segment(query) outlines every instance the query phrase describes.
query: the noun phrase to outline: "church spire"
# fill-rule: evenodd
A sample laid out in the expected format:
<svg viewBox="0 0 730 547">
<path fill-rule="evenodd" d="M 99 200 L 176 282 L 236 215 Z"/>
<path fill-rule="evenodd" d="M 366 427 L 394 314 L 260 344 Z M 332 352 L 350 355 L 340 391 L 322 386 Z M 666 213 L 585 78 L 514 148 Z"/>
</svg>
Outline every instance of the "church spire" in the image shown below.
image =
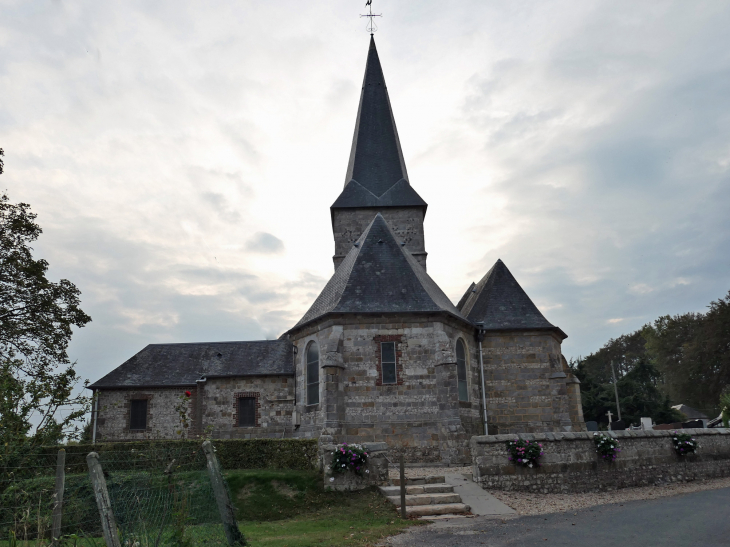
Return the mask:
<svg viewBox="0 0 730 547">
<path fill-rule="evenodd" d="M 338 267 L 351 247 L 378 212 L 384 217 L 405 247 L 425 270 L 426 257 L 423 221 L 426 213 L 427 204 L 410 185 L 382 69 L 373 37 L 371 37 L 344 189 L 330 208 L 335 245 L 334 266 Z"/>
<path fill-rule="evenodd" d="M 373 37 L 371 36 L 365 72 L 344 189 L 331 208 L 371 207 L 390 206 L 388 207 L 417 206 L 425 208 L 427 205 L 410 186 L 406 167 L 386 86 L 383 72 Z"/>
</svg>

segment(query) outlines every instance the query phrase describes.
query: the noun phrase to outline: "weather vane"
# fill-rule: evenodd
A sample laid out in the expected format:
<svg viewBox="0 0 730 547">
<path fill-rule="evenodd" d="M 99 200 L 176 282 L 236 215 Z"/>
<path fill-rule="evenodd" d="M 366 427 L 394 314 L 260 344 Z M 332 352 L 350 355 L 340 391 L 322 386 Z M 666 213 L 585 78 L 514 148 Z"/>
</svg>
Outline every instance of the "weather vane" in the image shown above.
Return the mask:
<svg viewBox="0 0 730 547">
<path fill-rule="evenodd" d="M 372 14 L 372 0 L 367 0 L 365 5 L 369 8 L 369 14 L 361 14 L 360 17 L 366 17 L 370 19 L 365 29 L 372 35 L 378 30 L 377 26 L 374 21 L 373 17 L 382 17 L 382 14 Z"/>
</svg>

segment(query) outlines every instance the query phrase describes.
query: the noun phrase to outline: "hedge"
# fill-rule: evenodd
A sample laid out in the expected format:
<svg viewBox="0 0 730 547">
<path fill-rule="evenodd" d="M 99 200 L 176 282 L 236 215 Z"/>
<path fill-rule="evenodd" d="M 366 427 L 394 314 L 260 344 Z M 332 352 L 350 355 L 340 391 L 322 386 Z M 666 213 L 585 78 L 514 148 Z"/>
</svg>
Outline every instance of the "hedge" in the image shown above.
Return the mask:
<svg viewBox="0 0 730 547">
<path fill-rule="evenodd" d="M 114 462 L 113 467 L 117 470 L 143 470 L 149 467 L 146 453 L 155 452 L 155 462 L 160 460 L 160 452 L 168 452 L 170 459 L 189 449 L 191 453 L 200 449 L 203 440 L 163 440 L 66 445 L 44 447 L 33 454 L 17 454 L 11 459 L 16 460 L 21 469 L 15 469 L 16 478 L 55 473 L 56 456 L 60 447 L 66 450 L 65 465 L 67 474 L 84 473 L 88 471 L 86 457 L 89 452 L 97 452 L 103 467 L 105 461 Z M 318 443 L 316 439 L 236 439 L 234 440 L 212 440 L 218 460 L 224 470 L 243 469 L 267 469 L 317 470 L 319 466 L 318 459 Z M 23 470 L 32 471 L 24 474 Z"/>
</svg>

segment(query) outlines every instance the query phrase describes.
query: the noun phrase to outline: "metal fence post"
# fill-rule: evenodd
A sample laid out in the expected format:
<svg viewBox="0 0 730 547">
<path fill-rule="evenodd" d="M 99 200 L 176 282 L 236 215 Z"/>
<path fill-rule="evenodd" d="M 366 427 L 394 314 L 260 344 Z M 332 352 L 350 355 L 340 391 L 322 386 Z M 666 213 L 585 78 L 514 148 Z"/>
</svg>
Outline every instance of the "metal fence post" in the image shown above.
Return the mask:
<svg viewBox="0 0 730 547">
<path fill-rule="evenodd" d="M 246 546 L 248 545 L 236 522 L 235 514 L 221 471 L 219 463 L 215 455 L 211 441 L 205 441 L 202 445 L 207 461 L 207 468 L 223 524 L 226 537 L 230 546 Z"/>
<path fill-rule="evenodd" d="M 63 509 L 63 501 L 65 481 L 65 449 L 61 448 L 58 452 L 57 459 L 56 474 L 54 496 L 54 503 L 52 513 L 52 541 L 54 546 L 58 545 L 58 541 L 61 535 L 61 529 Z"/>
<path fill-rule="evenodd" d="M 401 515 L 403 519 L 406 519 L 406 486 L 404 456 L 405 455 L 401 454 L 399 464 L 400 462 L 400 488 L 401 510 Z"/>
<path fill-rule="evenodd" d="M 121 547 L 116 525 L 104 476 L 103 471 L 96 452 L 91 452 L 86 456 L 90 479 L 92 483 L 97 505 L 99 511 L 104 537 L 107 547 Z"/>
</svg>

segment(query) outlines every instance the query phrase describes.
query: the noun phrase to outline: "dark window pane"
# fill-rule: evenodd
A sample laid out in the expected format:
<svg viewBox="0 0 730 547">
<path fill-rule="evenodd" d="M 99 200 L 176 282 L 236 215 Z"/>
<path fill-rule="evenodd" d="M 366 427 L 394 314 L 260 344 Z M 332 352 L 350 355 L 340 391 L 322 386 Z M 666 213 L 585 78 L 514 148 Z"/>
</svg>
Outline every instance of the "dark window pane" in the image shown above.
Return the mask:
<svg viewBox="0 0 730 547">
<path fill-rule="evenodd" d="M 314 383 L 316 384 L 311 384 L 307 386 L 307 403 L 310 405 L 319 404 L 319 383 Z"/>
<path fill-rule="evenodd" d="M 396 360 L 395 355 L 395 342 L 385 342 L 381 344 L 381 362 L 383 363 L 390 362 L 395 363 Z"/>
<path fill-rule="evenodd" d="M 307 354 L 307 363 L 317 362 L 319 357 L 318 347 L 317 343 L 312 342 L 308 347 Z"/>
<path fill-rule="evenodd" d="M 459 381 L 466 381 L 466 366 L 464 362 L 458 362 L 457 360 L 457 376 Z"/>
<path fill-rule="evenodd" d="M 145 398 L 140 400 L 130 400 L 130 429 L 135 430 L 144 430 L 147 426 L 147 406 L 148 402 Z"/>
<path fill-rule="evenodd" d="M 317 362 L 307 364 L 307 384 L 311 384 L 319 382 L 319 366 L 318 362 Z"/>
<path fill-rule="evenodd" d="M 458 341 L 457 339 L 456 350 L 456 355 L 457 363 L 461 362 L 465 363 L 466 361 L 464 344 L 462 340 L 460 338 Z"/>
<path fill-rule="evenodd" d="M 240 397 L 238 400 L 238 426 L 251 427 L 256 426 L 256 397 Z"/>
<path fill-rule="evenodd" d="M 395 363 L 382 363 L 383 384 L 394 384 L 397 382 L 396 377 L 396 367 Z"/>
<path fill-rule="evenodd" d="M 458 386 L 459 400 L 462 401 L 468 401 L 468 397 L 467 382 L 465 381 L 459 380 L 458 382 Z"/>
</svg>

